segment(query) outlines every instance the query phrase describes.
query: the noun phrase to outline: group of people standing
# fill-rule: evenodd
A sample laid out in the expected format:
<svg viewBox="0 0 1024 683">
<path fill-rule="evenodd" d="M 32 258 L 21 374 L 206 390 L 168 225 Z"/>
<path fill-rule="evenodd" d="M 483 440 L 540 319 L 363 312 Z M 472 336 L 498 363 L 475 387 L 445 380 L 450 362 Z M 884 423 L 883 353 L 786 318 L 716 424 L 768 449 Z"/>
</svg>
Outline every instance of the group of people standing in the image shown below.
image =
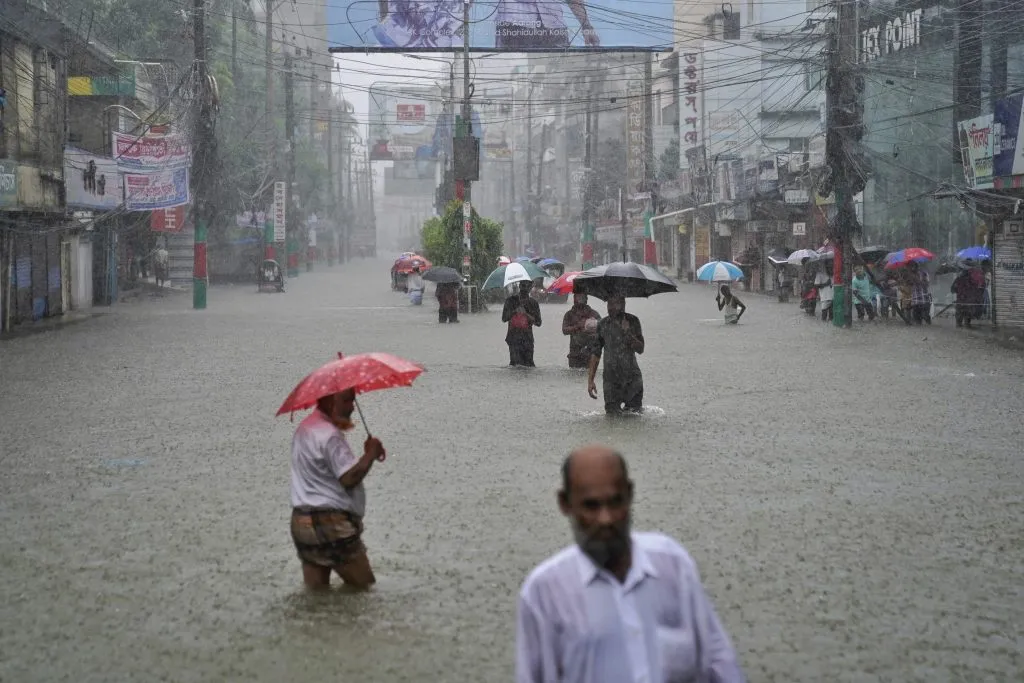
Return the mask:
<svg viewBox="0 0 1024 683">
<path fill-rule="evenodd" d="M 625 311 L 625 296 L 610 296 L 607 303 L 607 316 L 603 317 L 589 305 L 587 293 L 573 293 L 573 306 L 563 316 L 561 332 L 569 337 L 568 366 L 575 369 L 587 369 L 587 391 L 592 398 L 597 399 L 596 376 L 602 357 L 604 358 L 603 385 L 605 408 L 607 413 L 641 412 L 643 403 L 643 379 L 636 356 L 644 352 L 645 343 L 639 318 Z M 509 350 L 509 367 L 535 367 L 534 356 L 535 342 L 533 328 L 542 326 L 542 317 L 539 303 L 531 296 L 533 282 L 521 282 L 516 290 L 505 299 L 501 321 L 507 324 L 506 340 Z"/>
<path fill-rule="evenodd" d="M 890 314 L 902 317 L 907 324 L 931 324 L 931 311 L 932 299 L 929 274 L 916 263 L 912 262 L 906 266 L 894 272 L 878 271 L 871 265 L 858 265 L 854 269 L 849 288 L 852 298 L 853 307 L 859 320 L 873 321 L 877 317 L 888 318 Z M 833 303 L 834 297 L 831 263 L 823 262 L 813 273 L 812 286 L 816 289 L 821 308 L 821 321 L 830 321 L 834 319 Z"/>
</svg>

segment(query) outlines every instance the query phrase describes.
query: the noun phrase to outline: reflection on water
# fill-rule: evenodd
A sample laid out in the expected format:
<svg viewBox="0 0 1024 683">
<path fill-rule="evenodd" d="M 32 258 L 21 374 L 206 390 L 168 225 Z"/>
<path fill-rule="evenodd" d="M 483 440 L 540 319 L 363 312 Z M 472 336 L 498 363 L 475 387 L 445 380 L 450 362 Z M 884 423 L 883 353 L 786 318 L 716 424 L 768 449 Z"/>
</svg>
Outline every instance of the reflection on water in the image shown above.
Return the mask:
<svg viewBox="0 0 1024 683">
<path fill-rule="evenodd" d="M 570 415 L 576 420 L 591 420 L 604 419 L 617 421 L 634 422 L 641 422 L 650 419 L 660 418 L 668 414 L 663 408 L 652 405 L 644 405 L 641 413 L 624 412 L 612 415 L 607 414 L 605 410 L 583 411 L 570 411 Z"/>
</svg>

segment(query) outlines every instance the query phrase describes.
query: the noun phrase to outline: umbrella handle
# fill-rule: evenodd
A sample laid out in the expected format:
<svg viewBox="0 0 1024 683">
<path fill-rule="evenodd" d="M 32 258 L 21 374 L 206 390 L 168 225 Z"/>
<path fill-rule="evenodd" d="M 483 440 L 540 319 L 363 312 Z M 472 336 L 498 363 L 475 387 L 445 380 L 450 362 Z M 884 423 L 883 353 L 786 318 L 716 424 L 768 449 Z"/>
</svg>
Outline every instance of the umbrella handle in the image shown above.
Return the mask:
<svg viewBox="0 0 1024 683">
<path fill-rule="evenodd" d="M 368 437 L 372 437 L 371 433 L 370 433 L 361 407 L 356 399 L 352 399 L 355 405 L 365 429 Z"/>
</svg>

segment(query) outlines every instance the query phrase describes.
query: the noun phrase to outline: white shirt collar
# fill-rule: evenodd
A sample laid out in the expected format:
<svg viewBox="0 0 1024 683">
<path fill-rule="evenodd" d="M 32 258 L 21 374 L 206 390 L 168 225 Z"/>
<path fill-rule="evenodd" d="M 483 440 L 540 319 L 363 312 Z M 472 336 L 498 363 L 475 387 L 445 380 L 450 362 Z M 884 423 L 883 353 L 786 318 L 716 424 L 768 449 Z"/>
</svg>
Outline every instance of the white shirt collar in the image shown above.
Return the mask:
<svg viewBox="0 0 1024 683">
<path fill-rule="evenodd" d="M 647 577 L 657 578 L 657 573 L 649 557 L 642 547 L 635 536 L 631 534 L 631 565 L 625 580 L 622 584 L 625 591 L 629 591 Z M 596 565 L 591 558 L 584 553 L 578 545 L 575 549 L 577 565 L 582 583 L 587 586 L 600 577 L 604 578 L 615 583 L 619 582 L 609 571 Z"/>
</svg>

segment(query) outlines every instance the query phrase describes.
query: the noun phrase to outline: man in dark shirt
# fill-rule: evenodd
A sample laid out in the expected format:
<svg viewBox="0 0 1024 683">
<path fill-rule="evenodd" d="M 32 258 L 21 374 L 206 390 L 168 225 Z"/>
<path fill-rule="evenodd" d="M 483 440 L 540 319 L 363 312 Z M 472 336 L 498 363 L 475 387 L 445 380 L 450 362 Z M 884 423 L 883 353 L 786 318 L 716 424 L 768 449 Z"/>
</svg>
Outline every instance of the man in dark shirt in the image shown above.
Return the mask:
<svg viewBox="0 0 1024 683">
<path fill-rule="evenodd" d="M 570 368 L 588 368 L 590 356 L 590 347 L 596 336 L 596 325 L 601 317 L 594 309 L 589 306 L 586 294 L 576 293 L 574 297 L 574 304 L 563 316 L 562 333 L 571 337 L 568 356 L 568 363 Z"/>
<path fill-rule="evenodd" d="M 509 324 L 505 342 L 509 345 L 510 366 L 535 367 L 534 360 L 534 342 L 533 327 L 542 325 L 540 306 L 530 295 L 532 282 L 524 281 L 520 283 L 520 292 L 507 298 L 502 313 L 502 321 Z"/>
<path fill-rule="evenodd" d="M 617 295 L 609 298 L 607 304 L 608 316 L 598 323 L 596 340 L 592 348 L 588 374 L 588 393 L 594 400 L 598 398 L 595 380 L 599 362 L 604 351 L 603 389 L 606 413 L 620 413 L 624 409 L 631 412 L 641 412 L 643 403 L 643 378 L 635 355 L 644 353 L 645 343 L 639 318 L 625 312 L 625 298 Z"/>
</svg>

